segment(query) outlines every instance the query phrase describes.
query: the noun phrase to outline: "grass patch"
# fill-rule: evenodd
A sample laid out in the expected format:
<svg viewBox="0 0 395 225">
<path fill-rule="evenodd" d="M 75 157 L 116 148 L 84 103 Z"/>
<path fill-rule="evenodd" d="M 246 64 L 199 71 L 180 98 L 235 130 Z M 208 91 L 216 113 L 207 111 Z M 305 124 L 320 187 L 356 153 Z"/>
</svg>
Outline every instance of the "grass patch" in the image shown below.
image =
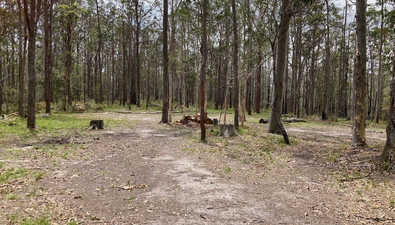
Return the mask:
<svg viewBox="0 0 395 225">
<path fill-rule="evenodd" d="M 25 177 L 27 174 L 25 169 L 23 168 L 16 169 L 10 168 L 12 169 L 7 169 L 5 172 L 0 174 L 0 184 L 3 183 L 8 183 L 10 180 L 18 178 Z"/>
<path fill-rule="evenodd" d="M 33 176 L 35 180 L 36 181 L 43 178 L 43 172 L 35 172 L 33 175 Z"/>
<path fill-rule="evenodd" d="M 131 196 L 130 195 L 128 199 L 130 200 L 128 201 L 133 201 L 136 197 L 132 195 Z"/>
<path fill-rule="evenodd" d="M 36 218 L 37 219 L 31 218 L 23 219 L 21 225 L 50 225 L 51 223 L 51 222 L 47 217 L 43 216 L 44 217 Z"/>
<path fill-rule="evenodd" d="M 16 200 L 20 197 L 18 195 L 11 193 L 12 194 L 8 194 L 7 197 L 8 200 Z"/>
<path fill-rule="evenodd" d="M 48 217 L 44 216 L 42 216 L 38 218 L 24 218 L 21 216 L 17 214 L 10 214 L 12 215 L 7 215 L 7 218 L 9 222 L 9 224 L 13 224 L 28 225 L 50 225 L 51 223 L 50 219 Z"/>
<path fill-rule="evenodd" d="M 187 152 L 194 152 L 197 150 L 193 148 L 183 148 L 182 151 Z"/>
<path fill-rule="evenodd" d="M 228 167 L 224 169 L 225 172 L 230 173 L 231 173 L 232 170 L 231 167 Z"/>
</svg>

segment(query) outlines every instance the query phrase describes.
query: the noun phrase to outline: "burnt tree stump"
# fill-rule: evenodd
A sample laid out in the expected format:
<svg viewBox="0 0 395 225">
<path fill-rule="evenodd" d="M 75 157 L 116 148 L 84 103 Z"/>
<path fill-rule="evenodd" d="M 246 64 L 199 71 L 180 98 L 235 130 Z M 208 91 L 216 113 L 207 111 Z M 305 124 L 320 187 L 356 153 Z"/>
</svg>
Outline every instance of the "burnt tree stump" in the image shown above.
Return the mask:
<svg viewBox="0 0 395 225">
<path fill-rule="evenodd" d="M 219 136 L 229 137 L 238 136 L 240 135 L 236 132 L 235 125 L 230 124 L 228 125 L 220 125 L 220 129 Z"/>
<path fill-rule="evenodd" d="M 213 125 L 216 126 L 219 124 L 218 119 L 213 119 Z"/>
<path fill-rule="evenodd" d="M 90 124 L 89 130 L 94 129 L 104 129 L 104 124 L 103 120 L 92 120 L 91 119 Z"/>
</svg>

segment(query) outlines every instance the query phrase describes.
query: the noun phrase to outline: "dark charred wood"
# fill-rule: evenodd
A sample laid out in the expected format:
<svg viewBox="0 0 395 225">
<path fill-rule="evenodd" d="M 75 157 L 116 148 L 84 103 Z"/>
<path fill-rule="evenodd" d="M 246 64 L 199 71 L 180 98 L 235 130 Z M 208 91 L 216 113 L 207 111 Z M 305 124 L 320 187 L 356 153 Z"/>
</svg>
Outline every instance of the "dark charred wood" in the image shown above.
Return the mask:
<svg viewBox="0 0 395 225">
<path fill-rule="evenodd" d="M 260 118 L 259 123 L 264 124 L 268 123 L 270 122 L 266 119 L 261 119 Z"/>
<path fill-rule="evenodd" d="M 94 129 L 104 129 L 104 124 L 103 120 L 92 120 L 90 123 L 90 125 L 89 130 Z"/>
</svg>

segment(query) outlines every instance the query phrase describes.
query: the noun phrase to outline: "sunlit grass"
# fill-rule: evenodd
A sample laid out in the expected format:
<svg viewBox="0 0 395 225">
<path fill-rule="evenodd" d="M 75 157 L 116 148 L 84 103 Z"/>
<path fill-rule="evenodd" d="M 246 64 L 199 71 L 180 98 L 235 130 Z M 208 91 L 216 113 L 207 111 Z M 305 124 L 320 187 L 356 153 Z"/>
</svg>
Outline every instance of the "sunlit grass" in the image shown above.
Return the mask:
<svg viewBox="0 0 395 225">
<path fill-rule="evenodd" d="M 2 134 L 0 138 L 0 147 L 4 147 L 9 143 L 20 143 L 23 145 L 45 137 L 51 137 L 66 136 L 78 132 L 85 132 L 89 126 L 91 120 L 95 120 L 100 119 L 104 120 L 104 124 L 105 128 L 130 127 L 136 124 L 131 121 L 126 124 L 122 118 L 114 118 L 109 115 L 98 113 L 68 113 L 63 112 L 45 116 L 36 115 L 36 129 L 32 130 L 27 129 L 27 122 L 25 118 L 9 118 L 9 120 L 16 120 L 15 125 L 9 126 L 5 121 L 0 121 L 0 133 Z"/>
</svg>

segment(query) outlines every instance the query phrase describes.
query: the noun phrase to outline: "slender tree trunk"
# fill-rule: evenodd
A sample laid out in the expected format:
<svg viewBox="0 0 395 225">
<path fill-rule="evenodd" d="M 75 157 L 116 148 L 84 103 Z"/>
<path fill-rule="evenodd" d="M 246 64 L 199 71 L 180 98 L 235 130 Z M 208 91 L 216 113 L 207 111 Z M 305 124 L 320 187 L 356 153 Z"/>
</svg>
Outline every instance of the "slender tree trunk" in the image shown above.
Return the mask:
<svg viewBox="0 0 395 225">
<path fill-rule="evenodd" d="M 172 10 L 171 19 L 171 33 L 170 42 L 171 40 L 170 46 L 171 50 L 170 57 L 170 61 L 171 73 L 169 73 L 169 110 L 169 122 L 172 122 L 173 99 L 173 80 L 176 76 L 176 66 L 175 62 L 176 50 L 176 36 L 175 38 L 176 32 L 175 12 L 174 5 L 174 0 L 172 0 L 171 5 Z"/>
<path fill-rule="evenodd" d="M 52 30 L 53 0 L 44 0 L 44 5 L 43 3 L 44 9 L 44 48 L 45 53 L 44 60 L 45 58 L 44 67 L 45 89 L 45 93 L 46 113 L 51 113 L 51 88 L 52 66 Z"/>
<path fill-rule="evenodd" d="M 379 55 L 378 78 L 377 89 L 376 108 L 375 113 L 376 111 L 375 118 L 375 122 L 378 123 L 380 118 L 382 101 L 382 56 L 383 46 L 383 42 L 384 36 L 383 38 L 384 29 L 383 31 L 384 15 L 384 1 L 382 0 L 381 3 L 381 15 L 380 34 L 380 40 Z"/>
<path fill-rule="evenodd" d="M 288 32 L 290 23 L 292 15 L 292 0 L 282 0 L 282 13 L 279 31 L 278 32 L 278 38 L 277 51 L 276 64 L 274 78 L 274 88 L 272 102 L 272 107 L 269 126 L 269 133 L 277 133 L 281 132 L 279 125 L 276 121 L 275 113 L 280 119 L 282 112 L 283 84 L 285 71 L 287 66 L 286 57 L 287 59 L 287 54 Z"/>
<path fill-rule="evenodd" d="M 36 43 L 37 27 L 37 23 L 39 19 L 41 6 L 41 0 L 32 0 L 30 1 L 24 0 L 24 12 L 29 35 L 28 42 L 29 40 L 28 49 L 28 97 L 27 120 L 27 128 L 35 129 L 36 125 L 35 111 L 36 83 L 36 70 L 35 66 L 36 60 Z"/>
<path fill-rule="evenodd" d="M 316 37 L 315 37 L 317 29 L 317 25 L 315 25 L 314 28 L 312 35 L 312 51 L 310 71 L 310 79 L 309 106 L 308 114 L 310 115 L 314 114 L 314 109 L 315 83 L 315 76 L 316 70 L 315 72 L 316 54 L 315 48 L 316 44 Z"/>
<path fill-rule="evenodd" d="M 328 0 L 325 0 L 326 6 L 326 29 L 325 50 L 325 54 L 326 52 L 325 61 L 325 83 L 324 102 L 322 114 L 322 120 L 326 120 L 328 119 L 329 107 L 330 104 L 329 99 L 330 95 L 329 91 L 330 81 L 330 42 L 329 37 L 330 39 L 329 16 L 329 5 Z"/>
<path fill-rule="evenodd" d="M 205 111 L 206 106 L 205 101 L 207 96 L 206 95 L 206 79 L 207 57 L 207 52 L 208 54 L 207 45 L 207 23 L 208 11 L 207 13 L 208 5 L 208 0 L 203 0 L 202 29 L 202 41 L 201 45 L 202 61 L 200 75 L 200 119 L 201 137 L 201 141 L 204 142 L 206 141 L 206 132 L 205 121 L 206 109 Z"/>
<path fill-rule="evenodd" d="M 135 14 L 136 20 L 136 35 L 135 48 L 136 54 L 135 52 L 136 62 L 136 93 L 137 91 L 136 101 L 137 107 L 141 108 L 141 74 L 140 69 L 141 71 L 140 52 L 140 34 L 141 24 L 139 16 L 138 8 L 139 6 L 139 2 L 138 0 L 134 0 L 135 4 L 135 10 L 136 16 Z"/>
<path fill-rule="evenodd" d="M 252 114 L 252 82 L 253 66 L 254 62 L 253 55 L 253 46 L 252 29 L 253 31 L 252 22 L 253 24 L 250 7 L 250 2 L 251 1 L 247 0 L 246 5 L 247 3 L 247 20 L 248 26 L 247 30 L 248 36 L 248 41 L 247 62 L 247 70 L 246 91 L 246 110 L 249 116 L 250 115 Z M 245 115 L 244 118 L 245 120 Z"/>
<path fill-rule="evenodd" d="M 72 45 L 73 27 L 73 23 L 72 18 L 69 18 L 67 22 L 66 32 L 65 61 L 65 76 L 64 78 L 65 82 L 64 91 L 64 95 L 63 110 L 66 111 L 67 107 L 72 105 L 71 92 L 71 87 L 70 76 L 72 72 Z"/>
<path fill-rule="evenodd" d="M 239 88 L 238 69 L 239 71 L 238 64 L 238 39 L 237 22 L 236 17 L 237 19 L 236 12 L 236 5 L 235 0 L 232 0 L 232 10 L 233 30 L 233 83 L 233 90 L 234 88 L 233 95 L 234 116 L 234 123 L 236 130 L 239 126 Z"/>
<path fill-rule="evenodd" d="M 161 122 L 163 123 L 167 123 L 169 122 L 168 118 L 169 104 L 169 81 L 168 64 L 169 60 L 168 59 L 168 0 L 164 0 L 163 2 L 164 6 L 163 23 L 163 98 L 162 117 Z"/>
<path fill-rule="evenodd" d="M 24 104 L 25 82 L 25 71 L 26 51 L 27 37 L 24 25 L 23 18 L 23 11 L 22 7 L 21 2 L 20 0 L 17 1 L 18 5 L 19 13 L 18 12 L 19 20 L 18 30 L 19 34 L 19 39 L 18 60 L 18 64 L 19 70 L 18 68 L 19 86 L 18 106 L 18 110 L 19 116 L 23 117 L 25 112 L 24 111 Z"/>
<path fill-rule="evenodd" d="M 353 138 L 352 145 L 356 147 L 366 147 L 365 127 L 366 123 L 365 118 L 365 112 L 366 84 L 366 0 L 358 0 L 356 3 L 356 44 L 355 67 L 354 72 L 354 107 L 353 130 Z"/>
<path fill-rule="evenodd" d="M 222 85 L 221 87 L 222 81 L 222 54 L 223 53 L 219 52 L 217 58 L 216 56 L 217 62 L 217 74 L 215 82 L 215 87 L 216 85 L 215 92 L 215 109 L 218 110 L 221 103 L 221 91 Z M 222 47 L 222 35 L 220 30 L 219 32 L 219 36 L 220 34 L 219 41 L 219 49 L 223 48 Z"/>
<path fill-rule="evenodd" d="M 256 74 L 255 85 L 255 105 L 254 103 L 255 109 L 255 113 L 260 114 L 261 98 L 261 79 L 262 67 L 261 62 L 262 64 L 262 57 L 261 46 L 259 43 L 258 52 L 258 66 Z"/>
<path fill-rule="evenodd" d="M 230 41 L 230 31 L 229 20 L 226 20 L 225 23 L 225 47 L 226 45 L 225 51 L 223 71 L 224 75 L 223 88 L 224 91 L 222 99 L 223 99 L 224 120 L 224 126 L 226 123 L 227 115 L 228 103 L 228 99 L 229 87 L 228 83 L 229 61 L 229 48 L 228 48 Z M 230 7 L 226 6 L 226 11 L 229 15 L 229 8 Z"/>
<path fill-rule="evenodd" d="M 342 30 L 342 39 L 341 56 L 340 61 L 341 59 L 340 65 L 341 65 L 340 69 L 339 78 L 339 82 L 338 84 L 339 88 L 337 100 L 337 110 L 336 114 L 340 117 L 344 117 L 346 116 L 344 110 L 343 104 L 347 97 L 346 96 L 346 83 L 344 82 L 346 74 L 346 62 L 347 58 L 346 47 L 346 38 L 347 16 L 348 7 L 347 4 L 347 0 L 345 1 L 344 18 L 344 22 Z"/>
<path fill-rule="evenodd" d="M 2 55 L 0 55 L 0 113 L 3 113 L 2 109 L 4 96 L 3 97 L 4 89 L 4 79 L 6 78 L 3 78 L 3 59 Z M 0 43 L 3 43 L 2 42 L 3 36 L 1 33 L 1 29 L 0 31 Z M 0 44 L 0 53 L 2 53 L 2 48 L 1 44 Z"/>
<path fill-rule="evenodd" d="M 122 104 L 125 108 L 127 101 L 127 68 L 126 64 L 127 60 L 127 49 L 126 40 L 125 25 L 123 21 L 122 26 L 122 48 L 123 53 L 122 62 Z"/>
<path fill-rule="evenodd" d="M 98 62 L 97 69 L 98 67 L 97 74 L 98 72 L 97 76 L 99 79 L 99 96 L 98 101 L 101 105 L 103 103 L 104 97 L 103 90 L 102 71 L 102 61 L 101 56 L 102 40 L 101 25 L 99 7 L 98 0 L 95 0 L 96 4 L 97 22 L 98 39 L 97 58 L 97 64 Z"/>
</svg>

